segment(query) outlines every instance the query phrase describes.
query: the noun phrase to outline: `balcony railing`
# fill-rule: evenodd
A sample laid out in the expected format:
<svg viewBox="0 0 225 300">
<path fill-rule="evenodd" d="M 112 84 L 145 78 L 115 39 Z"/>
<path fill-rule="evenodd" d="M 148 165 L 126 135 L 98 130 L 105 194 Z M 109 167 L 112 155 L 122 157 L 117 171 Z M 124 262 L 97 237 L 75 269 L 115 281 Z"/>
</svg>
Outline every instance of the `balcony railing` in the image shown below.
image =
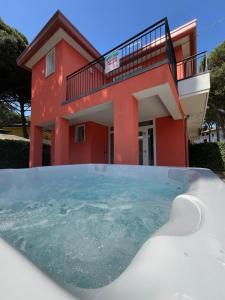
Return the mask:
<svg viewBox="0 0 225 300">
<path fill-rule="evenodd" d="M 164 18 L 158 22 L 121 44 L 97 59 L 71 74 L 67 78 L 67 89 L 66 100 L 71 101 L 89 94 L 109 85 L 113 84 L 150 69 L 164 63 L 168 63 L 170 67 L 175 83 L 177 79 L 176 70 L 176 61 L 167 18 Z"/>
<path fill-rule="evenodd" d="M 207 53 L 205 52 L 201 52 L 201 53 L 191 56 L 177 63 L 177 79 L 180 80 L 189 78 L 208 71 L 207 58 Z"/>
</svg>

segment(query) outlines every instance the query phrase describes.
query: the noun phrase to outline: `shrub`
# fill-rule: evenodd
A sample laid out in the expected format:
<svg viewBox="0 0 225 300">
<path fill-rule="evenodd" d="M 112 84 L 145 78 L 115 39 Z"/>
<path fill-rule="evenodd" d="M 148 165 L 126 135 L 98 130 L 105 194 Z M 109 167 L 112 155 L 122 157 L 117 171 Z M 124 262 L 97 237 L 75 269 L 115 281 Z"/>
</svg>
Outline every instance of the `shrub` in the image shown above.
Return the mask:
<svg viewBox="0 0 225 300">
<path fill-rule="evenodd" d="M 214 170 L 221 171 L 225 170 L 225 142 L 218 142 L 214 143 L 210 143 L 192 144 L 189 147 L 189 161 L 190 167 L 197 167 L 208 168 Z"/>
<path fill-rule="evenodd" d="M 6 140 L 0 140 L 0 169 L 5 168 L 28 168 L 29 166 L 29 142 L 24 141 Z M 43 165 L 49 165 L 50 163 L 50 146 L 48 145 L 43 145 Z"/>
</svg>

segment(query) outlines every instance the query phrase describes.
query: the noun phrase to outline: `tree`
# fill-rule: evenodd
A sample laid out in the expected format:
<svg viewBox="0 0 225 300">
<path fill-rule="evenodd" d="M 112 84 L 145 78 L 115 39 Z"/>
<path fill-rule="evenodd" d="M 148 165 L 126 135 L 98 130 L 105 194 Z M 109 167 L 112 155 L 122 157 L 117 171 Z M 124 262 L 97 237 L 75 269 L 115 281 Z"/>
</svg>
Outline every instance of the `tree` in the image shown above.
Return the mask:
<svg viewBox="0 0 225 300">
<path fill-rule="evenodd" d="M 13 111 L 3 103 L 0 102 L 0 127 L 6 126 L 12 124 L 21 122 L 20 121 L 20 115 Z"/>
<path fill-rule="evenodd" d="M 1 18 L 0 19 L 0 84 L 0 102 L 3 104 L 9 109 L 20 114 L 21 122 L 23 130 L 23 134 L 27 139 L 28 135 L 26 124 L 27 123 L 26 116 L 26 111 L 30 109 L 30 102 L 31 96 L 30 92 L 31 80 L 31 73 L 18 67 L 16 63 L 17 58 L 28 45 L 28 41 L 24 35 L 13 28 L 5 24 Z"/>
<path fill-rule="evenodd" d="M 209 97 L 208 105 L 208 109 L 206 115 L 206 121 L 214 122 L 216 128 L 220 127 L 222 130 L 224 138 L 225 136 L 225 41 L 212 51 L 208 59 L 208 63 L 211 74 L 211 87 Z"/>
</svg>

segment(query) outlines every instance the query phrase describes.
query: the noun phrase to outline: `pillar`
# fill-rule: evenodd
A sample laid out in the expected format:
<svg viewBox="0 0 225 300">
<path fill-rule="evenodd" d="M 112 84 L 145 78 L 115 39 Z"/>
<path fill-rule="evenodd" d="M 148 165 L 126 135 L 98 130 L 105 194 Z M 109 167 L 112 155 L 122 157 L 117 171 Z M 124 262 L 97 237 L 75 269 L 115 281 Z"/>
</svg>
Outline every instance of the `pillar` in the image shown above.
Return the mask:
<svg viewBox="0 0 225 300">
<path fill-rule="evenodd" d="M 138 102 L 134 97 L 130 96 L 125 96 L 127 97 L 122 97 L 114 100 L 113 104 L 114 116 L 114 164 L 139 164 L 138 134 Z"/>
<path fill-rule="evenodd" d="M 66 119 L 59 117 L 57 117 L 55 121 L 55 134 L 54 153 L 54 164 L 57 165 L 61 165 L 68 164 L 69 162 L 69 121 Z"/>
</svg>

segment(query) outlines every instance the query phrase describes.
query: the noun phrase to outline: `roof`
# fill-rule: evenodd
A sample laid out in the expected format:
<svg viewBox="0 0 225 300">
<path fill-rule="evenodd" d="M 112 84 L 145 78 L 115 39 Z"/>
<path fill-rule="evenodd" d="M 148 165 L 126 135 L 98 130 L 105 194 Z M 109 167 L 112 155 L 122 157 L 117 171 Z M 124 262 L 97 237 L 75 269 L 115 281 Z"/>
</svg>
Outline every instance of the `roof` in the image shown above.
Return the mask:
<svg viewBox="0 0 225 300">
<path fill-rule="evenodd" d="M 30 44 L 22 53 L 17 60 L 17 64 L 22 67 L 26 69 L 31 69 L 25 65 L 35 54 L 51 37 L 57 30 L 62 29 L 75 41 L 94 59 L 95 59 L 101 55 L 94 47 L 79 31 L 58 9 L 56 12 Z"/>
<path fill-rule="evenodd" d="M 0 133 L 0 140 L 5 140 L 20 141 L 28 142 L 29 143 L 30 141 L 31 140 L 23 137 L 22 137 L 14 135 L 8 134 Z M 48 139 L 44 139 L 43 138 L 42 143 L 45 144 L 51 145 L 51 141 L 47 140 Z"/>
<path fill-rule="evenodd" d="M 60 39 L 65 38 L 68 42 L 82 53 L 82 48 L 86 54 L 89 61 L 92 61 L 100 57 L 101 55 L 94 47 L 78 30 L 58 9 L 56 12 L 40 32 L 26 49 L 22 53 L 17 60 L 17 64 L 22 67 L 26 69 L 31 70 L 33 65 L 45 55 Z M 176 46 L 180 44 L 182 45 L 186 45 L 186 56 L 190 56 L 196 53 L 196 19 L 195 19 L 171 31 L 171 35 L 174 45 Z M 51 40 L 52 39 L 47 48 L 43 50 L 45 44 Z M 60 29 L 64 32 L 59 33 L 57 37 L 53 35 L 55 35 Z M 71 37 L 74 42 L 74 45 L 71 41 Z M 160 38 L 160 43 L 164 42 Z M 190 39 L 186 40 L 189 35 Z"/>
<path fill-rule="evenodd" d="M 24 126 L 22 124 L 22 123 L 12 123 L 8 124 L 1 127 L 5 128 L 20 127 Z M 26 125 L 27 126 L 29 127 L 30 126 L 30 122 L 27 122 Z"/>
<path fill-rule="evenodd" d="M 187 33 L 192 31 L 196 28 L 197 20 L 198 19 L 194 19 L 186 23 L 179 27 L 178 27 L 171 31 L 171 35 L 174 39 L 176 36 L 177 35 L 179 35 L 183 33 L 187 34 Z"/>
<path fill-rule="evenodd" d="M 2 134 L 1 132 L 0 136 L 0 140 L 7 140 L 22 141 L 29 142 L 29 139 L 24 138 L 19 136 L 7 134 Z"/>
<path fill-rule="evenodd" d="M 190 38 L 189 42 L 190 44 L 190 48 L 189 50 L 190 52 L 188 56 L 190 56 L 196 54 L 197 50 L 197 36 L 196 31 L 197 23 L 197 19 L 194 19 L 190 21 L 175 29 L 171 31 L 171 37 L 172 39 L 174 44 L 180 40 L 182 45 L 185 46 L 186 44 L 186 47 L 188 43 L 187 39 L 185 42 L 185 37 L 189 36 Z"/>
</svg>

